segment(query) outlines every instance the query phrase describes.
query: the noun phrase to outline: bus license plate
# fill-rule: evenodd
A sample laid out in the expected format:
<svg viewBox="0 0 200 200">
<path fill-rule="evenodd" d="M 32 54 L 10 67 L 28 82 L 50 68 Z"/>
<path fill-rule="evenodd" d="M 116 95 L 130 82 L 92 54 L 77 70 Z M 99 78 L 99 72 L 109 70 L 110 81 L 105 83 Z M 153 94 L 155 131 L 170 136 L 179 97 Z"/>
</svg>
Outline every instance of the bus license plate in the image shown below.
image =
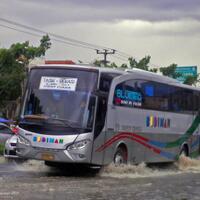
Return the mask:
<svg viewBox="0 0 200 200">
<path fill-rule="evenodd" d="M 42 153 L 42 156 L 41 157 L 43 160 L 50 161 L 54 160 L 54 155 L 49 153 Z"/>
</svg>

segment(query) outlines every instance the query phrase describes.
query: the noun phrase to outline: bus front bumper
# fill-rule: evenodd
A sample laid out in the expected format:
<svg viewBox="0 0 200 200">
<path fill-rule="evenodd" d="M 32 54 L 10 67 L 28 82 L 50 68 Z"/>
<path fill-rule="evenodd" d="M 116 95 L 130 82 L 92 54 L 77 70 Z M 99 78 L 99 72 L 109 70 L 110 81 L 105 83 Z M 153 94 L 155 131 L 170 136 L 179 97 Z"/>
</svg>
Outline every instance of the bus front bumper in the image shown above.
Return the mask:
<svg viewBox="0 0 200 200">
<path fill-rule="evenodd" d="M 23 158 L 30 159 L 42 160 L 56 162 L 76 163 L 90 163 L 91 158 L 89 153 L 87 153 L 87 149 L 76 150 L 56 149 L 45 148 L 29 146 L 18 144 L 17 147 L 16 151 L 18 156 Z"/>
</svg>

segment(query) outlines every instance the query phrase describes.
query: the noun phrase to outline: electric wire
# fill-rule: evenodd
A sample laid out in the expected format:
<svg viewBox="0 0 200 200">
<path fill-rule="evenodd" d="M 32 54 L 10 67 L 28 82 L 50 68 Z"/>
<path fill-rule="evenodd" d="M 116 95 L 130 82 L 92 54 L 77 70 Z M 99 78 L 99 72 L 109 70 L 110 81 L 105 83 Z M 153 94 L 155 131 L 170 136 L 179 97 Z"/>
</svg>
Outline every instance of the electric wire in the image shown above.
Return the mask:
<svg viewBox="0 0 200 200">
<path fill-rule="evenodd" d="M 42 37 L 42 35 L 26 31 L 16 28 L 11 27 L 6 25 L 0 24 L 0 26 L 5 28 L 17 31 L 23 33 L 38 37 Z M 51 38 L 51 40 L 61 43 L 69 45 L 78 47 L 87 48 L 93 50 L 94 50 L 93 48 L 82 46 L 84 45 L 76 44 L 72 43 L 57 39 L 53 38 Z"/>
<path fill-rule="evenodd" d="M 85 42 L 77 40 L 67 37 L 52 33 L 41 30 L 40 29 L 29 26 L 16 22 L 2 18 L 0 18 L 0 22 L 1 21 L 23 28 L 34 31 L 35 32 L 44 33 L 42 34 L 47 34 L 56 38 L 59 38 L 60 39 L 69 41 L 73 43 L 77 43 L 89 48 L 95 50 L 99 48 L 102 49 L 112 49 L 107 47 L 106 47 Z"/>
<path fill-rule="evenodd" d="M 38 33 L 47 34 L 51 36 L 51 40 L 61 43 L 69 45 L 88 49 L 97 51 L 98 49 L 109 50 L 115 50 L 115 54 L 117 55 L 111 55 L 120 60 L 126 61 L 131 57 L 135 59 L 135 60 L 139 60 L 139 59 L 121 51 L 108 47 L 97 45 L 81 41 L 77 40 L 67 37 L 52 33 L 44 31 L 34 27 L 29 26 L 13 21 L 4 18 L 0 18 L 0 21 L 2 21 L 9 24 L 33 31 Z M 0 25 L 0 26 L 6 28 L 20 32 L 34 36 L 40 37 L 43 35 L 41 35 L 23 30 L 5 25 L 1 24 Z M 150 65 L 155 66 L 153 67 L 159 68 L 159 66 L 154 64 L 150 63 Z"/>
</svg>

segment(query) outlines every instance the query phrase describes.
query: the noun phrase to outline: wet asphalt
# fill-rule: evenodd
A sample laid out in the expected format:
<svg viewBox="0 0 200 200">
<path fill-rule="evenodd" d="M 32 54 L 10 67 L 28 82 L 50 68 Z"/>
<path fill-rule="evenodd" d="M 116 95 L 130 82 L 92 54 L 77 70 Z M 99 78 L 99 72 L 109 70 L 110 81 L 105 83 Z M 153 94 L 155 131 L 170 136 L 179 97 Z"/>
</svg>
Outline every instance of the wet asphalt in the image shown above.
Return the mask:
<svg viewBox="0 0 200 200">
<path fill-rule="evenodd" d="M 74 170 L 66 168 L 58 169 L 52 168 L 45 166 L 43 162 L 39 161 L 30 161 L 21 163 L 17 163 L 14 161 L 8 162 L 1 158 L 0 161 L 0 200 L 9 199 L 21 200 L 25 199 L 29 200 L 36 199 L 46 200 L 47 199 L 55 199 L 78 200 L 78 199 L 89 200 L 140 200 L 200 200 L 200 163 L 198 163 L 185 170 L 181 170 L 176 167 L 166 166 L 162 167 L 158 166 L 144 166 L 119 169 L 115 169 L 115 166 L 109 169 L 103 169 L 100 173 L 96 174 L 92 172 L 79 169 Z"/>
</svg>

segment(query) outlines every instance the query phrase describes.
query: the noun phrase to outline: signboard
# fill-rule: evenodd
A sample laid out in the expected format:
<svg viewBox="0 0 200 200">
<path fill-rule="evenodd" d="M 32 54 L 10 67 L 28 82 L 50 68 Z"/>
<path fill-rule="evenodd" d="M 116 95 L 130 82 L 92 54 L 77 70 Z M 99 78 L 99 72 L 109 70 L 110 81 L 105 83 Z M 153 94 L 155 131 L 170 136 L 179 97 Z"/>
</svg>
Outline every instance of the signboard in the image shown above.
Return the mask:
<svg viewBox="0 0 200 200">
<path fill-rule="evenodd" d="M 74 91 L 76 90 L 77 80 L 77 78 L 73 78 L 59 77 L 50 77 L 42 76 L 41 79 L 39 89 L 50 90 L 59 90 Z"/>
<path fill-rule="evenodd" d="M 178 81 L 183 82 L 184 82 L 187 76 L 193 76 L 197 75 L 197 66 L 179 66 L 176 68 L 176 72 L 182 74 L 181 76 L 177 78 Z"/>
</svg>

